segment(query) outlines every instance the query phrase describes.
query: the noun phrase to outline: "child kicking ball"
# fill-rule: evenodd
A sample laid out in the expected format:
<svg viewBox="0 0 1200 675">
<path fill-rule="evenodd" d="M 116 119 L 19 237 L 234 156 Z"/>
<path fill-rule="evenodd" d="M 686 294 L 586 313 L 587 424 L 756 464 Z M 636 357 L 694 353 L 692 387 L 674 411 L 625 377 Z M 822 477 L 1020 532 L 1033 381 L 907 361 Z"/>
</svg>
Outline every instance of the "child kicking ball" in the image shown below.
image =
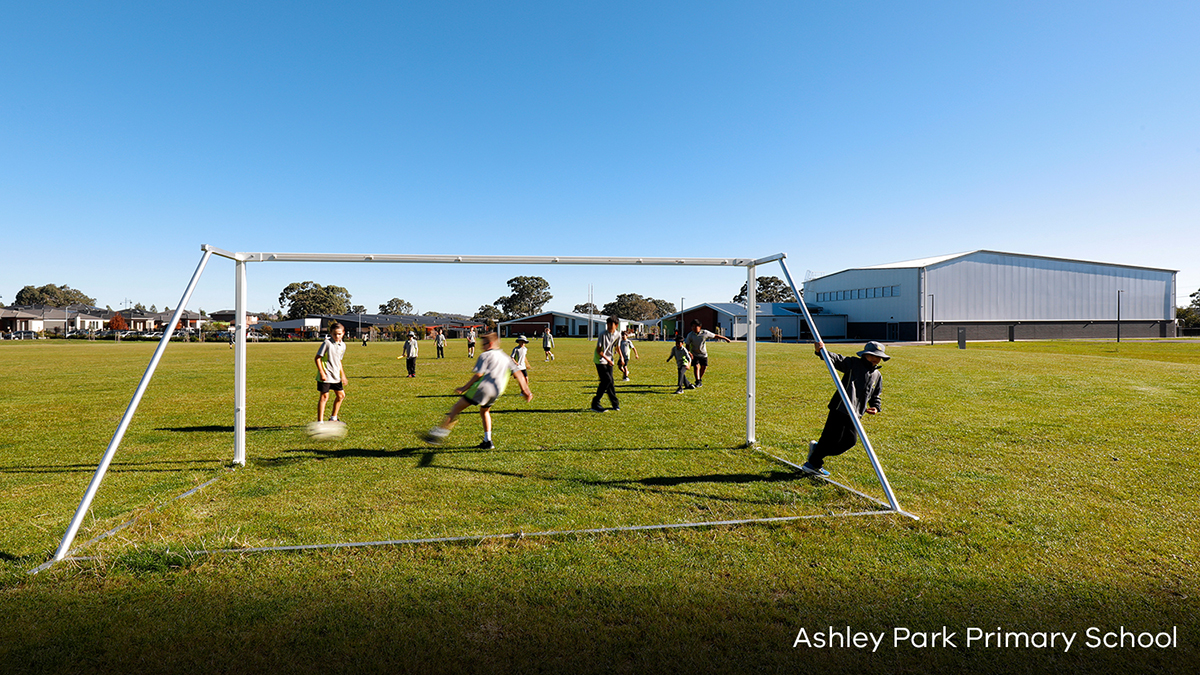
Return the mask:
<svg viewBox="0 0 1200 675">
<path fill-rule="evenodd" d="M 500 349 L 498 336 L 494 331 L 481 335 L 484 348 L 475 365 L 472 376 L 466 384 L 454 390 L 463 395 L 449 411 L 441 424 L 422 435 L 423 441 L 436 445 L 445 441 L 455 424 L 459 415 L 467 408 L 473 405 L 479 406 L 483 424 L 484 438 L 478 447 L 482 449 L 493 449 L 491 408 L 504 392 L 510 377 L 514 373 L 526 401 L 531 401 L 533 397 L 523 373 L 512 359 Z"/>
</svg>

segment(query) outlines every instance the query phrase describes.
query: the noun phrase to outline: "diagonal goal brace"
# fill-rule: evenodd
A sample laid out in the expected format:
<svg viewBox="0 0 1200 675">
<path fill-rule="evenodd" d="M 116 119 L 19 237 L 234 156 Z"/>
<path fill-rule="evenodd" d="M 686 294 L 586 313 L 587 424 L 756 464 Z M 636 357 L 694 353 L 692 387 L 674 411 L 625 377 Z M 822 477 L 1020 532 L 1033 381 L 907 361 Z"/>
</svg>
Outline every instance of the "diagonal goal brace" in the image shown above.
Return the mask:
<svg viewBox="0 0 1200 675">
<path fill-rule="evenodd" d="M 253 262 L 398 263 L 451 264 L 682 266 L 745 267 L 747 272 L 746 446 L 755 447 L 756 396 L 757 266 L 778 262 L 800 305 L 811 334 L 819 341 L 820 336 L 810 313 L 785 263 L 786 254 L 780 253 L 758 259 L 744 258 L 526 256 L 498 256 L 391 254 L 288 253 L 284 252 L 233 252 L 203 244 L 201 259 L 170 321 L 171 326 L 177 325 L 212 255 L 232 260 L 235 264 L 235 284 L 234 465 L 244 466 L 246 462 L 246 344 L 247 264 Z M 66 558 L 73 542 L 170 340 L 172 331 L 165 331 L 64 535 L 51 562 Z M 886 496 L 889 511 L 917 519 L 915 515 L 901 509 L 860 420 L 851 415 L 856 430 Z M 838 392 L 850 410 L 848 398 L 827 353 L 822 354 Z M 774 458 L 793 467 L 792 463 Z"/>
</svg>

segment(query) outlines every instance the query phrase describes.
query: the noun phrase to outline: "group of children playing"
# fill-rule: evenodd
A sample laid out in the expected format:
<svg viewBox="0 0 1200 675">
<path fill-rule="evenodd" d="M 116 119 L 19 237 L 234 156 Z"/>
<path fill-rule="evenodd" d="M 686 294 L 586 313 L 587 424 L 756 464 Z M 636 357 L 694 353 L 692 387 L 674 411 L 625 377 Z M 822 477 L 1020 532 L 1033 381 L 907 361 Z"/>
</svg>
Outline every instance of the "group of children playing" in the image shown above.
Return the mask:
<svg viewBox="0 0 1200 675">
<path fill-rule="evenodd" d="M 818 357 L 828 356 L 831 366 L 843 373 L 841 382 L 851 409 L 847 410 L 841 394 L 835 392 L 827 407 L 829 412 L 819 440 L 809 441 L 808 457 L 800 469 L 809 476 L 829 476 L 823 460 L 844 453 L 857 443 L 854 419 L 881 411 L 882 379 L 878 367 L 889 358 L 882 343 L 872 341 L 853 357 L 825 352 L 823 342 L 815 342 L 814 351 Z M 447 438 L 462 412 L 472 406 L 479 406 L 484 435 L 479 449 L 493 449 L 491 409 L 503 394 L 510 379 L 515 377 L 526 402 L 534 398 L 528 382 L 527 345 L 529 341 L 524 335 L 519 336 L 510 356 L 501 351 L 499 334 L 490 330 L 481 336 L 485 348 L 476 361 L 470 379 L 454 391 L 462 395 L 439 424 L 420 436 L 427 443 L 440 444 Z M 342 363 L 345 352 L 344 327 L 336 322 L 329 325 L 329 335 L 320 346 L 314 359 L 318 374 L 318 422 L 323 424 L 330 391 L 335 395 L 330 423 L 342 424 L 339 414 L 346 395 L 344 389 L 347 379 Z M 630 357 L 641 359 L 628 331 L 617 332 L 618 321 L 611 316 L 607 321 L 607 330 L 598 337 L 594 357 L 600 382 L 592 403 L 592 411 L 603 412 L 600 401 L 606 393 L 614 410 L 620 410 L 613 381 L 612 366 L 617 365 L 628 382 Z M 677 394 L 701 386 L 709 362 L 705 342 L 710 339 L 731 340 L 703 329 L 699 321 L 694 321 L 688 336 L 677 335 L 667 361 L 675 360 L 677 369 Z M 415 377 L 416 336 L 410 331 L 403 349 L 409 377 Z M 553 338 L 547 329 L 542 336 L 546 361 L 554 361 Z M 474 339 L 468 341 L 469 354 L 474 357 Z M 695 384 L 688 382 L 688 368 L 693 370 Z M 439 359 L 445 339 L 439 333 Z"/>
</svg>

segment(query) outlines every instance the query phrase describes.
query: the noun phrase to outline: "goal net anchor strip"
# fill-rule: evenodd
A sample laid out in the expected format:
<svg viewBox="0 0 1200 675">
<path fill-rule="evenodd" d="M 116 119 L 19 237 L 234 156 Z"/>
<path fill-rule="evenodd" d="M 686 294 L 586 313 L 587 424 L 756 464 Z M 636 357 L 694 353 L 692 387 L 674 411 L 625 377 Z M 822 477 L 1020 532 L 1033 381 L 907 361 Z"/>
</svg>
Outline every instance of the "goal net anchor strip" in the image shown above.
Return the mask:
<svg viewBox="0 0 1200 675">
<path fill-rule="evenodd" d="M 820 339 L 816 326 L 784 262 L 786 254 L 780 253 L 758 259 L 742 258 L 524 256 L 292 253 L 270 252 L 234 253 L 204 243 L 201 259 L 170 321 L 170 327 L 177 325 L 210 258 L 215 255 L 232 260 L 235 264 L 235 347 L 234 464 L 244 466 L 246 461 L 246 312 L 247 290 L 246 263 L 253 262 L 415 263 L 453 264 L 683 266 L 744 267 L 747 271 L 747 363 L 746 446 L 756 445 L 755 430 L 757 303 L 757 267 L 777 261 L 795 294 L 814 339 Z M 133 416 L 167 346 L 174 328 L 165 332 L 106 450 L 53 559 L 58 562 L 66 557 Z M 916 519 L 916 516 L 901 509 L 860 421 L 852 417 L 856 430 L 886 495 L 891 511 Z M 823 357 L 838 391 L 849 409 L 848 397 L 827 354 Z"/>
</svg>

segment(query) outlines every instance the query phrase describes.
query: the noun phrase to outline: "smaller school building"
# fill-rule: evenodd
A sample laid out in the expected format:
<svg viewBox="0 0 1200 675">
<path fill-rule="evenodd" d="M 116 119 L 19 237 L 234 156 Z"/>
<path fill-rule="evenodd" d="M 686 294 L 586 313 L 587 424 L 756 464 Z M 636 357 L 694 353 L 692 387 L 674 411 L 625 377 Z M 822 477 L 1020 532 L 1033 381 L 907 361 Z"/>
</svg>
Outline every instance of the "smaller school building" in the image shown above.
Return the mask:
<svg viewBox="0 0 1200 675">
<path fill-rule="evenodd" d="M 736 303 L 703 303 L 663 317 L 659 320 L 662 336 L 673 336 L 681 327 L 683 333 L 690 331 L 693 320 L 699 320 L 703 328 L 733 339 L 745 339 L 748 329 L 746 306 Z M 756 303 L 756 340 L 761 341 L 777 340 L 791 342 L 812 338 L 799 303 Z M 845 315 L 820 313 L 819 309 L 809 306 L 816 328 L 824 338 L 838 339 L 846 337 L 847 319 Z"/>
<path fill-rule="evenodd" d="M 498 323 L 498 329 L 501 337 L 513 337 L 522 334 L 530 337 L 541 334 L 547 327 L 554 337 L 585 337 L 597 335 L 606 329 L 606 316 L 600 314 L 590 315 L 557 311 L 549 311 Z M 620 330 L 633 326 L 637 331 L 643 330 L 643 323 L 622 319 Z"/>
</svg>

